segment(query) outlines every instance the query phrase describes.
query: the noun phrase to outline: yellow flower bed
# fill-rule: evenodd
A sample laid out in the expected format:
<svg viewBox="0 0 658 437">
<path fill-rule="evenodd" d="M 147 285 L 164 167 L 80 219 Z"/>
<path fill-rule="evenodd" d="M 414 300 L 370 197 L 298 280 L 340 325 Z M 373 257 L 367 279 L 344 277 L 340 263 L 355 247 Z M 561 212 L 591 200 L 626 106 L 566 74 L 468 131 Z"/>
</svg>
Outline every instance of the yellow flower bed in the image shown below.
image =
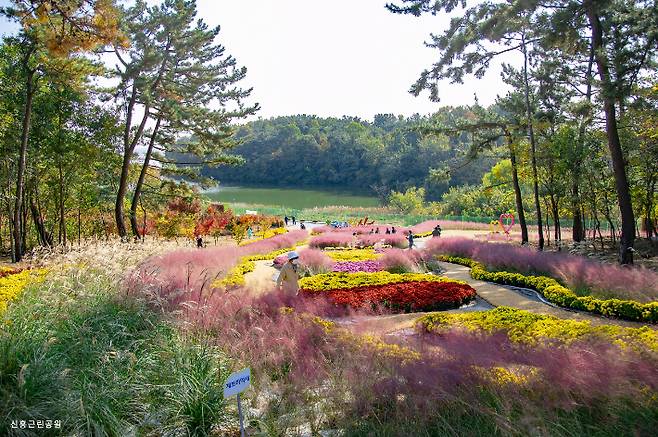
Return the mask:
<svg viewBox="0 0 658 437">
<path fill-rule="evenodd" d="M 254 233 L 254 238 L 244 241 L 240 243 L 241 246 L 250 244 L 260 240 L 271 238 L 277 235 L 283 234 L 289 231 L 284 228 L 271 228 L 265 231 L 261 231 Z"/>
<path fill-rule="evenodd" d="M 30 270 L 24 270 L 18 273 L 6 276 L 0 279 L 0 314 L 6 310 L 9 301 L 16 299 L 28 284 L 42 282 L 49 271 L 46 269 L 34 269 Z"/>
<path fill-rule="evenodd" d="M 439 276 L 429 274 L 413 273 L 407 273 L 399 274 L 383 271 L 372 273 L 363 272 L 351 273 L 335 272 L 315 275 L 301 279 L 299 284 L 302 289 L 318 292 L 339 289 L 354 288 L 356 287 L 382 285 L 394 283 L 426 281 L 437 282 L 448 282 L 462 284 L 466 282 L 454 280 Z"/>
<path fill-rule="evenodd" d="M 232 287 L 236 287 L 243 286 L 245 283 L 244 275 L 255 270 L 255 263 L 246 257 L 243 257 L 238 265 L 232 268 L 225 277 L 216 280 L 211 284 L 211 288 Z"/>
<path fill-rule="evenodd" d="M 567 320 L 547 315 L 541 315 L 509 307 L 501 306 L 489 311 L 481 311 L 457 314 L 434 313 L 421 317 L 416 323 L 429 332 L 440 332 L 448 330 L 454 327 L 460 327 L 471 331 L 496 332 L 505 332 L 509 339 L 516 342 L 534 345 L 543 341 L 552 340 L 567 344 L 580 339 L 591 338 L 602 338 L 624 347 L 629 345 L 642 349 L 649 349 L 658 352 L 658 332 L 646 326 L 639 328 L 628 328 L 615 325 L 606 325 L 594 326 L 588 321 Z"/>
<path fill-rule="evenodd" d="M 354 250 L 332 251 L 325 251 L 327 255 L 331 258 L 336 261 L 358 261 L 375 260 L 379 258 L 379 254 L 375 253 L 374 249 L 352 249 Z"/>
</svg>

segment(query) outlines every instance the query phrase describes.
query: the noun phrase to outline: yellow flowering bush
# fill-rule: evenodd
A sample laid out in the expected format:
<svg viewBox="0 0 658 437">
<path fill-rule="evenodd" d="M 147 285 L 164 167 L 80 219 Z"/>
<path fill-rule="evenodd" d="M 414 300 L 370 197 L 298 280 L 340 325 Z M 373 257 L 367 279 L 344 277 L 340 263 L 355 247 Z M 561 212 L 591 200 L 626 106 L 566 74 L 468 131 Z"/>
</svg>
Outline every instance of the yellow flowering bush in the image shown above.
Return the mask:
<svg viewBox="0 0 658 437">
<path fill-rule="evenodd" d="M 552 340 L 567 344 L 580 339 L 591 338 L 601 338 L 615 343 L 621 346 L 629 345 L 643 349 L 658 351 L 658 332 L 647 326 L 639 328 L 630 328 L 613 325 L 606 325 L 594 326 L 588 321 L 581 321 L 562 319 L 553 316 L 537 314 L 509 307 L 501 306 L 489 311 L 481 311 L 457 314 L 435 313 L 424 316 L 417 320 L 417 325 L 422 329 L 428 332 L 440 332 L 448 330 L 454 327 L 458 327 L 473 331 L 494 332 L 505 332 L 509 339 L 515 342 L 534 345 L 543 341 Z"/>
<path fill-rule="evenodd" d="M 397 283 L 426 281 L 427 282 L 448 282 L 460 284 L 466 284 L 462 281 L 458 281 L 439 276 L 429 274 L 413 273 L 409 273 L 397 274 L 384 271 L 375 273 L 360 272 L 352 273 L 336 272 L 320 274 L 308 277 L 302 278 L 299 284 L 302 289 L 319 292 L 332 290 Z"/>
<path fill-rule="evenodd" d="M 539 372 L 537 368 L 526 366 L 516 366 L 511 368 L 495 366 L 490 368 L 480 367 L 475 367 L 476 372 L 485 379 L 496 385 L 502 386 L 512 384 L 517 386 L 527 384 L 531 379 L 539 376 Z"/>
<path fill-rule="evenodd" d="M 376 260 L 381 255 L 375 253 L 374 249 L 354 249 L 352 250 L 342 250 L 326 251 L 326 254 L 331 258 L 336 261 L 359 261 Z"/>
<path fill-rule="evenodd" d="M 223 278 L 215 280 L 211 285 L 212 288 L 229 287 L 236 287 L 243 286 L 245 283 L 244 275 L 255 270 L 255 263 L 245 257 L 243 257 L 238 265 L 232 268 L 227 275 Z"/>
<path fill-rule="evenodd" d="M 0 278 L 0 314 L 6 310 L 9 301 L 16 299 L 28 284 L 42 282 L 49 271 L 46 269 L 34 269 L 30 270 L 26 270 Z"/>
<path fill-rule="evenodd" d="M 257 232 L 254 234 L 255 238 L 250 240 L 241 242 L 240 244 L 241 246 L 256 242 L 257 241 L 273 237 L 288 232 L 286 228 L 271 228 L 266 230 Z"/>
</svg>

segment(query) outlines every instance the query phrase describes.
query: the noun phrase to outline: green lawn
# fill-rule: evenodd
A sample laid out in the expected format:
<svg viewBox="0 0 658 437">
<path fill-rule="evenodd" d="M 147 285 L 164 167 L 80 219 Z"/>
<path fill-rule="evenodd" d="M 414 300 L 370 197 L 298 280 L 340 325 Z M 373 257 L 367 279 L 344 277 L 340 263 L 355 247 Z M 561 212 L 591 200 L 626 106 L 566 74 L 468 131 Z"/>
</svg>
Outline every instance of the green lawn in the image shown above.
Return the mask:
<svg viewBox="0 0 658 437">
<path fill-rule="evenodd" d="M 292 210 L 337 205 L 355 207 L 374 207 L 379 205 L 378 198 L 331 191 L 282 188 L 258 188 L 236 187 L 222 187 L 214 191 L 210 191 L 205 193 L 210 199 L 230 204 L 247 204 L 276 206 Z"/>
</svg>

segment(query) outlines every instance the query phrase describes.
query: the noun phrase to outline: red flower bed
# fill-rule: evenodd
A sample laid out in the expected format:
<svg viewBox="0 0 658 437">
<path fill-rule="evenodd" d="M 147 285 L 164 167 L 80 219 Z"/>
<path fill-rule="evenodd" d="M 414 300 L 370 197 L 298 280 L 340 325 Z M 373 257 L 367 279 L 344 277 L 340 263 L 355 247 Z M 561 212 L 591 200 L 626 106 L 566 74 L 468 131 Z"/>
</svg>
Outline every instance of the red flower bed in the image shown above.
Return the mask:
<svg viewBox="0 0 658 437">
<path fill-rule="evenodd" d="M 313 296 L 324 295 L 338 305 L 347 305 L 357 308 L 363 307 L 369 304 L 373 306 L 382 305 L 396 312 L 415 312 L 457 308 L 474 298 L 476 292 L 470 285 L 447 282 L 413 281 L 415 282 L 395 283 L 373 286 L 365 286 L 346 289 L 337 289 L 322 293 L 311 291 L 301 290 L 304 294 Z"/>
</svg>

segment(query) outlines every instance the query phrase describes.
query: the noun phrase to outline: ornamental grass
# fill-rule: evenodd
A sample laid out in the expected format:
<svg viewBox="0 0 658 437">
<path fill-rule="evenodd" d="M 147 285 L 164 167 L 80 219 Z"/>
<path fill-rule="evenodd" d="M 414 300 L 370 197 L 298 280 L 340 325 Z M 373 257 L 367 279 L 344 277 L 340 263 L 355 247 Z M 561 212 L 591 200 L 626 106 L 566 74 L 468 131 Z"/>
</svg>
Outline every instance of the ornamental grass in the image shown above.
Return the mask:
<svg viewBox="0 0 658 437">
<path fill-rule="evenodd" d="M 166 313 L 174 314 L 191 326 L 215 335 L 215 345 L 230 357 L 251 367 L 254 378 L 253 389 L 245 393 L 246 408 L 247 420 L 255 433 L 295 435 L 302 429 L 316 429 L 318 434 L 335 430 L 348 435 L 525 435 L 573 435 L 611 435 L 622 430 L 632 435 L 651 435 L 657 422 L 658 359 L 615 344 L 584 339 L 556 348 L 516 342 L 499 333 L 471 332 L 456 328 L 438 335 L 398 338 L 387 336 L 387 342 L 401 347 L 372 346 L 355 336 L 343 335 L 336 324 L 316 317 L 336 317 L 349 309 L 338 308 L 326 299 L 297 297 L 275 292 L 255 297 L 239 289 L 229 293 L 198 294 L 191 291 L 180 297 L 158 288 L 158 300 Z M 349 318 L 369 313 L 354 309 Z M 151 294 L 148 288 L 132 292 Z"/>
<path fill-rule="evenodd" d="M 630 299 L 643 303 L 658 301 L 658 273 L 646 268 L 614 265 L 593 260 L 582 256 L 560 253 L 538 252 L 534 249 L 506 244 L 487 243 L 465 238 L 451 237 L 430 240 L 426 243 L 425 252 L 432 255 L 448 255 L 473 259 L 484 264 L 490 269 L 536 275 L 544 275 L 552 277 L 563 283 L 579 295 L 589 295 L 605 299 L 613 298 Z"/>
</svg>

